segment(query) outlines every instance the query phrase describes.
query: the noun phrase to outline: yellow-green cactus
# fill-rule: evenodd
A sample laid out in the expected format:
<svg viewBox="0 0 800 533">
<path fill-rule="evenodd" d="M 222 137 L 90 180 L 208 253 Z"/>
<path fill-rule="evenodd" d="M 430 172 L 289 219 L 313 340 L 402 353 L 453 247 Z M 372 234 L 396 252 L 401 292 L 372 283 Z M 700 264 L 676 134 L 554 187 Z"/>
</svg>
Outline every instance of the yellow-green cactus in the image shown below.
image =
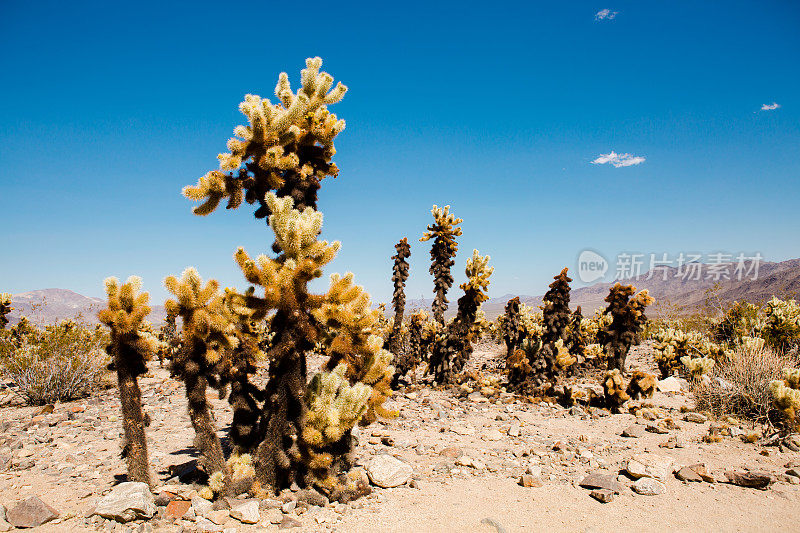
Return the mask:
<svg viewBox="0 0 800 533">
<path fill-rule="evenodd" d="M 138 384 L 138 376 L 146 373 L 146 363 L 158 350 L 158 340 L 152 335 L 145 334 L 140 330 L 146 316 L 150 313 L 149 294 L 141 291 L 141 279 L 132 275 L 125 283 L 121 284 L 117 278 L 106 278 L 105 284 L 108 301 L 108 307 L 98 313 L 99 320 L 111 329 L 111 342 L 106 350 L 113 358 L 118 380 L 125 438 L 124 453 L 127 462 L 128 480 L 146 483 L 152 485 L 145 430 L 146 418 L 142 410 L 141 394 Z"/>
<path fill-rule="evenodd" d="M 800 390 L 790 386 L 785 381 L 777 380 L 772 380 L 769 385 L 770 392 L 772 396 L 775 407 L 779 409 L 784 415 L 793 427 L 797 421 L 797 413 L 800 408 Z"/>
<path fill-rule="evenodd" d="M 301 70 L 301 88 L 293 93 L 286 73 L 281 73 L 275 92 L 279 102 L 275 104 L 256 95 L 247 94 L 238 109 L 248 118 L 248 126 L 238 126 L 233 130 L 236 137 L 228 141 L 229 153 L 219 154 L 220 170 L 211 171 L 201 178 L 196 186 L 186 186 L 183 192 L 186 197 L 203 203 L 194 209 L 195 214 L 204 215 L 213 212 L 223 199 L 228 198 L 228 208 L 237 208 L 244 200 L 251 204 L 258 202 L 261 206 L 256 212 L 257 219 L 267 217 L 271 212 L 266 200 L 266 193 L 273 190 L 280 196 L 292 197 L 299 212 L 306 207 L 316 208 L 318 191 L 322 178 L 338 175 L 338 168 L 331 160 L 335 153 L 334 138 L 345 128 L 345 122 L 328 111 L 327 106 L 340 102 L 348 89 L 339 82 L 332 91 L 333 78 L 327 73 L 319 71 L 323 61 L 319 57 L 306 59 L 306 69 Z"/>
<path fill-rule="evenodd" d="M 602 383 L 608 407 L 613 410 L 618 411 L 622 406 L 630 397 L 627 391 L 627 386 L 621 373 L 617 368 L 612 370 L 607 371 L 603 378 Z"/>
<path fill-rule="evenodd" d="M 692 378 L 697 379 L 711 370 L 715 364 L 715 360 L 709 357 L 702 357 L 692 358 L 689 356 L 683 356 L 680 360 L 683 365 L 685 366 Z"/>
</svg>

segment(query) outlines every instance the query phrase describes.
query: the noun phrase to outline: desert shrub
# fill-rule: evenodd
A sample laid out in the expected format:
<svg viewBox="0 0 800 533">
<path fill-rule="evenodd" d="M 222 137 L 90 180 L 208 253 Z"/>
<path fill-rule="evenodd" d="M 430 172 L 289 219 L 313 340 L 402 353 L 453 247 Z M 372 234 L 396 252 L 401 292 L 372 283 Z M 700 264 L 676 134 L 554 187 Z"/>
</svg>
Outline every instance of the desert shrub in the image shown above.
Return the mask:
<svg viewBox="0 0 800 533">
<path fill-rule="evenodd" d="M 108 339 L 100 330 L 71 321 L 66 321 L 39 330 L 28 325 L 13 338 L 7 338 L 4 342 L 3 356 L 0 360 L 0 373 L 15 384 L 17 392 L 31 405 L 39 405 L 83 397 L 100 388 L 107 370 L 108 358 L 103 351 Z"/>
<path fill-rule="evenodd" d="M 785 355 L 768 348 L 748 348 L 740 346 L 733 350 L 728 361 L 718 363 L 703 379 L 698 381 L 693 389 L 698 409 L 711 411 L 715 416 L 733 415 L 758 421 L 766 421 L 775 410 L 769 382 L 783 378 L 783 369 L 790 366 L 790 362 Z"/>
<path fill-rule="evenodd" d="M 723 310 L 722 316 L 710 326 L 710 331 L 715 341 L 733 344 L 740 343 L 743 337 L 754 337 L 759 335 L 763 325 L 763 321 L 759 315 L 760 308 L 752 303 L 736 301 L 727 308 Z"/>
</svg>

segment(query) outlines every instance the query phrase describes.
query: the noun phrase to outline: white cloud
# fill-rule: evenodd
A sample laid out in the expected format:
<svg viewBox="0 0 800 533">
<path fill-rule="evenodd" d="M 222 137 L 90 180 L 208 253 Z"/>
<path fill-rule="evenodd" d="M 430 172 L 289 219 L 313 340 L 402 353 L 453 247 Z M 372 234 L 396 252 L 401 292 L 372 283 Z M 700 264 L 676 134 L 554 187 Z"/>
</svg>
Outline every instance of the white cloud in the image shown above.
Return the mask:
<svg viewBox="0 0 800 533">
<path fill-rule="evenodd" d="M 762 111 L 767 111 L 774 110 L 780 107 L 780 105 L 774 102 L 771 104 L 764 104 L 760 107 Z"/>
<path fill-rule="evenodd" d="M 598 12 L 597 12 L 595 16 L 595 20 L 611 20 L 615 18 L 618 12 L 608 9 L 604 9 Z"/>
<path fill-rule="evenodd" d="M 612 164 L 615 168 L 626 167 L 641 164 L 646 160 L 645 157 L 632 155 L 627 153 L 623 154 L 618 154 L 612 150 L 610 153 L 601 155 L 591 162 L 593 164 Z"/>
</svg>

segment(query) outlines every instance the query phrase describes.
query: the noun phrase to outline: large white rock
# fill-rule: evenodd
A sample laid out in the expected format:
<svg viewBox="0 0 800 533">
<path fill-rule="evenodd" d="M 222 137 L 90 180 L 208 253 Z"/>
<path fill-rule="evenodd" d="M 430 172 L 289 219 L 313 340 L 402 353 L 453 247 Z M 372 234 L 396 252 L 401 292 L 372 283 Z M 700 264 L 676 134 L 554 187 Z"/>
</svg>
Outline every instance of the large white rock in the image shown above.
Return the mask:
<svg viewBox="0 0 800 533">
<path fill-rule="evenodd" d="M 646 453 L 641 454 L 635 454 L 632 458 L 627 461 L 626 470 L 631 476 L 637 479 L 644 477 L 656 478 L 663 481 L 666 480 L 672 471 L 673 459 L 669 457 Z"/>
<path fill-rule="evenodd" d="M 665 379 L 664 379 L 657 382 L 657 389 L 661 392 L 671 392 L 675 393 L 681 391 L 681 385 L 679 379 L 673 376 L 671 376 Z"/>
<path fill-rule="evenodd" d="M 396 458 L 386 454 L 382 454 L 374 457 L 366 466 L 367 475 L 372 483 L 377 486 L 384 488 L 390 488 L 399 486 L 407 482 L 410 478 L 413 471 L 411 466 Z"/>
<path fill-rule="evenodd" d="M 139 482 L 125 482 L 114 487 L 110 493 L 99 500 L 94 513 L 105 518 L 126 522 L 139 518 L 151 518 L 155 514 L 157 509 L 154 502 L 154 498 L 147 484 Z"/>
</svg>

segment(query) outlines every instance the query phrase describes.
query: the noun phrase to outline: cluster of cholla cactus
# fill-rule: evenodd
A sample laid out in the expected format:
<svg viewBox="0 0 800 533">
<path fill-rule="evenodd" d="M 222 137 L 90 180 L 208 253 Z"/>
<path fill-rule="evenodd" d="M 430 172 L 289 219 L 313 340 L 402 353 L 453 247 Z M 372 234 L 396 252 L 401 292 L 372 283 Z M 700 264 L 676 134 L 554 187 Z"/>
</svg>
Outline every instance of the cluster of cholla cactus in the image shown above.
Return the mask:
<svg viewBox="0 0 800 533">
<path fill-rule="evenodd" d="M 454 281 L 451 271 L 458 248 L 458 244 L 455 237 L 462 235 L 462 229 L 457 226 L 464 221 L 450 213 L 450 205 L 441 208 L 434 205 L 431 212 L 434 218 L 434 223 L 428 226 L 420 241 L 422 242 L 433 239 L 433 244 L 430 252 L 431 260 L 430 272 L 434 278 L 434 290 L 435 296 L 432 307 L 433 317 L 439 324 L 444 325 L 444 314 L 448 307 L 448 301 L 446 296 Z"/>
<path fill-rule="evenodd" d="M 180 347 L 172 361 L 172 372 L 185 382 L 189 412 L 209 484 L 201 493 L 206 497 L 249 492 L 256 495 L 279 491 L 293 484 L 316 486 L 334 498 L 347 498 L 341 492 L 345 472 L 352 463 L 352 428 L 388 414 L 381 406 L 390 393 L 391 353 L 383 348 L 383 340 L 378 334 L 379 312 L 370 308 L 369 295 L 353 282 L 353 275 L 332 275 L 329 289 L 321 295 L 309 292 L 308 284 L 321 276 L 323 268 L 334 258 L 341 244 L 319 240 L 323 216 L 317 209 L 317 191 L 323 177 L 336 175 L 333 140 L 345 125 L 327 110 L 327 105 L 340 101 L 347 89 L 339 83 L 332 91 L 333 77 L 320 71 L 321 59 L 308 59 L 297 92 L 292 92 L 286 73 L 281 74 L 275 91 L 279 104 L 248 94 L 240 107 L 250 124 L 234 129 L 236 137 L 228 142 L 229 153 L 219 155 L 221 170 L 208 172 L 196 185 L 184 188 L 184 196 L 203 203 L 193 210 L 198 215 L 209 215 L 226 197 L 229 210 L 239 207 L 243 201 L 259 204 L 255 217 L 266 218 L 274 235 L 273 256 L 261 255 L 253 258 L 241 248 L 233 255 L 250 287 L 245 292 L 220 288 L 216 280 L 203 281 L 195 269 L 187 268 L 180 278 L 169 276 L 164 283 L 175 298 L 166 301 L 167 312 L 182 319 Z M 123 326 L 104 319 L 120 339 L 115 350 L 136 363 L 135 371 L 141 371 L 146 353 L 143 349 L 131 355 L 135 342 L 121 335 L 135 335 L 135 318 L 145 314 L 138 296 L 128 318 L 116 312 L 115 293 L 109 288 L 110 311 L 125 319 Z M 233 406 L 233 421 L 230 431 L 231 454 L 225 457 L 206 395 L 208 388 L 217 389 Z M 308 380 L 306 356 L 317 349 L 328 357 L 320 372 Z M 268 363 L 268 379 L 263 389 L 251 381 L 260 360 Z M 122 395 L 131 386 L 119 379 Z"/>
<path fill-rule="evenodd" d="M 113 358 L 113 366 L 117 373 L 123 422 L 124 438 L 123 454 L 126 458 L 129 480 L 146 483 L 152 486 L 153 482 L 148 457 L 145 429 L 149 422 L 142 409 L 141 393 L 138 384 L 138 377 L 147 371 L 146 362 L 151 359 L 158 349 L 158 341 L 154 336 L 140 331 L 145 318 L 150 312 L 148 292 L 141 292 L 141 279 L 132 275 L 123 285 L 114 277 L 105 280 L 106 291 L 108 299 L 108 307 L 98 313 L 99 320 L 111 329 L 111 341 L 106 350 Z"/>
<path fill-rule="evenodd" d="M 712 342 L 700 333 L 686 331 L 676 328 L 668 327 L 656 331 L 652 335 L 655 358 L 663 377 L 667 377 L 685 367 L 691 376 L 697 378 L 711 370 L 717 360 L 726 360 L 730 358 L 730 351 L 722 345 Z"/>
<path fill-rule="evenodd" d="M 393 262 L 393 271 L 392 280 L 394 288 L 392 300 L 395 312 L 392 331 L 389 337 L 388 347 L 392 353 L 397 354 L 402 343 L 403 339 L 401 332 L 403 321 L 406 299 L 404 290 L 405 284 L 409 276 L 409 266 L 408 259 L 411 253 L 407 238 L 403 238 L 395 245 L 396 253 L 392 258 Z"/>
<path fill-rule="evenodd" d="M 427 360 L 438 330 L 438 323 L 430 319 L 427 313 L 423 310 L 416 310 L 410 316 L 408 322 L 408 338 L 407 349 L 395 354 L 393 362 L 396 370 L 394 385 L 405 375 L 410 374 L 412 381 L 416 381 L 416 369 L 422 362 Z"/>
<path fill-rule="evenodd" d="M 488 266 L 489 256 L 480 256 L 478 250 L 474 250 L 471 258 L 467 260 L 465 272 L 468 280 L 459 286 L 465 293 L 458 299 L 458 310 L 456 316 L 439 335 L 434 343 L 427 372 L 433 375 L 435 381 L 439 383 L 449 383 L 462 371 L 473 350 L 472 344 L 475 340 L 475 330 L 474 326 L 480 306 L 488 298 L 487 293 L 490 277 L 494 269 Z"/>
<path fill-rule="evenodd" d="M 14 309 L 11 306 L 11 294 L 7 293 L 0 293 L 0 329 L 5 329 L 5 328 L 9 321 L 7 315 Z"/>
<path fill-rule="evenodd" d="M 644 309 L 655 301 L 645 289 L 634 296 L 635 287 L 618 283 L 611 288 L 605 300 L 608 304 L 605 313 L 611 316 L 612 320 L 598 335 L 600 343 L 603 347 L 608 357 L 608 369 L 624 371 L 626 358 L 631 346 L 639 342 L 643 327 L 647 320 Z"/>
<path fill-rule="evenodd" d="M 647 398 L 651 398 L 655 391 L 656 381 L 654 375 L 639 371 L 633 372 L 630 379 L 627 383 L 622 373 L 619 369 L 607 370 L 602 380 L 606 406 L 613 411 L 620 411 L 625 402 L 631 399 Z"/>
<path fill-rule="evenodd" d="M 761 335 L 769 346 L 780 351 L 787 351 L 800 345 L 800 304 L 795 300 L 782 300 L 774 296 L 764 305 L 764 324 Z"/>
<path fill-rule="evenodd" d="M 524 342 L 507 356 L 506 364 L 510 386 L 519 391 L 531 392 L 544 387 L 551 389 L 557 376 L 567 374 L 578 359 L 577 355 L 570 352 L 570 347 L 567 343 L 567 328 L 570 323 L 571 313 L 569 308 L 570 292 L 569 282 L 573 280 L 567 276 L 567 271 L 565 267 L 554 279 L 544 297 L 541 327 L 534 332 L 528 329 Z M 516 302 L 511 308 L 517 307 Z M 581 350 L 576 346 L 575 351 Z"/>
<path fill-rule="evenodd" d="M 785 368 L 783 371 L 783 380 L 774 380 L 770 382 L 769 388 L 773 401 L 774 406 L 779 409 L 786 419 L 789 428 L 793 430 L 797 428 L 798 424 L 797 415 L 800 410 L 800 369 L 795 369 Z"/>
</svg>

